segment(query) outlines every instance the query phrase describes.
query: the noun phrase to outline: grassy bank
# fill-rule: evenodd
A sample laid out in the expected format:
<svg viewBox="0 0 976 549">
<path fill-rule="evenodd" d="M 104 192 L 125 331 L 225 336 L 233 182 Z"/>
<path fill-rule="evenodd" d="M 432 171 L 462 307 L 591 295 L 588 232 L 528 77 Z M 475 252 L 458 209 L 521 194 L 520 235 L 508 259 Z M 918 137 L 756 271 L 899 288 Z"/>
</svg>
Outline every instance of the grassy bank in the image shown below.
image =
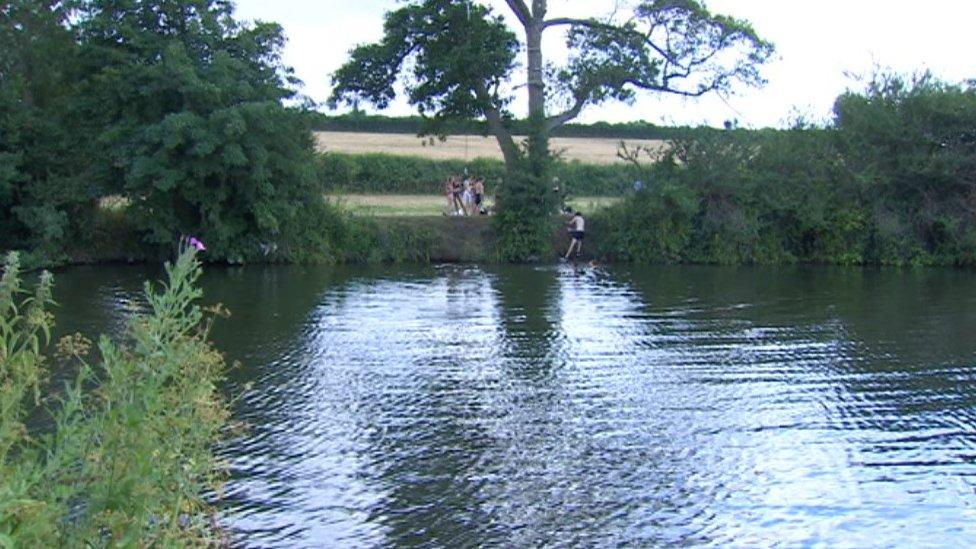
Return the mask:
<svg viewBox="0 0 976 549">
<path fill-rule="evenodd" d="M 53 316 L 49 313 L 51 277 L 45 274 L 29 298 L 22 289 L 16 254 L 7 257 L 0 286 L 0 493 L 0 547 L 198 546 L 219 544 L 211 508 L 203 498 L 204 491 L 218 491 L 223 471 L 212 449 L 230 414 L 216 387 L 224 370 L 223 358 L 208 342 L 209 323 L 195 301 L 202 295 L 195 285 L 201 269 L 191 249 L 167 268 L 168 278 L 158 291 L 147 286 L 145 298 L 152 312 L 130 319 L 125 342 L 115 343 L 103 337 L 97 344 L 97 358 L 91 358 L 92 343 L 77 335 L 61 339 L 53 356 L 46 352 Z M 53 362 L 77 372 L 60 397 L 45 397 L 47 368 Z M 28 417 L 49 414 L 51 427 L 40 434 L 25 427 Z"/>
<path fill-rule="evenodd" d="M 447 216 L 446 198 L 434 195 L 340 194 L 327 196 L 329 217 L 309 220 L 309 226 L 319 227 L 307 243 L 311 251 L 303 254 L 310 263 L 372 263 L 495 262 L 499 260 L 494 239 L 494 216 Z M 74 243 L 57 264 L 80 264 L 157 262 L 166 258 L 155 249 L 141 245 L 136 227 L 132 224 L 124 201 L 105 200 L 91 227 L 94 238 L 89 241 Z M 626 200 L 618 197 L 579 197 L 568 201 L 569 205 L 590 215 Z M 253 256 L 239 259 L 238 263 L 292 263 L 293 251 L 280 248 L 259 250 Z M 51 265 L 41 258 L 30 267 Z M 562 244 L 554 245 L 553 257 Z M 487 203 L 492 207 L 493 199 L 489 196 Z M 559 221 L 555 216 L 552 222 L 557 226 Z"/>
<path fill-rule="evenodd" d="M 334 202 L 344 209 L 358 216 L 383 217 L 404 217 L 404 218 L 441 216 L 450 212 L 446 197 L 431 195 L 342 194 L 328 195 L 329 200 Z M 570 207 L 588 212 L 597 211 L 621 202 L 625 198 L 617 197 L 584 196 L 572 198 L 566 202 Z M 485 201 L 489 209 L 494 208 L 494 197 L 488 196 Z"/>
</svg>

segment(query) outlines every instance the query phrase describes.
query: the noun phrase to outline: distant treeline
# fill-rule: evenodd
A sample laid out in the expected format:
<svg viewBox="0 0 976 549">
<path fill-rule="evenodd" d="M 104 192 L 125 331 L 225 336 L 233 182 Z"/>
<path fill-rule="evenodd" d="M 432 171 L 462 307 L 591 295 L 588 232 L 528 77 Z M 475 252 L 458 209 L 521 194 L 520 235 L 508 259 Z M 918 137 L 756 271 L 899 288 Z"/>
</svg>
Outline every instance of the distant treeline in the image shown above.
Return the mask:
<svg viewBox="0 0 976 549">
<path fill-rule="evenodd" d="M 476 120 L 444 122 L 440 127 L 436 127 L 431 119 L 419 116 L 397 117 L 390 117 L 379 115 L 368 115 L 360 112 L 333 116 L 318 114 L 315 119 L 314 128 L 319 131 L 406 134 L 416 135 L 433 131 L 445 135 L 489 135 L 485 122 Z M 669 127 L 659 126 L 643 121 L 621 123 L 566 124 L 554 130 L 553 135 L 559 137 L 630 139 L 668 139 L 695 133 L 706 134 L 727 132 L 729 130 L 706 127 Z M 526 135 L 528 131 L 527 122 L 523 120 L 512 120 L 507 123 L 513 135 Z M 732 130 L 740 133 L 748 130 Z"/>
<path fill-rule="evenodd" d="M 505 176 L 505 165 L 499 160 L 479 158 L 466 162 L 462 160 L 436 160 L 412 156 L 400 156 L 381 153 L 358 154 L 326 153 L 320 157 L 318 174 L 326 192 L 393 194 L 442 194 L 444 182 L 449 175 L 468 173 L 486 178 L 488 194 L 494 194 Z M 634 178 L 640 173 L 635 167 L 627 164 L 601 165 L 571 161 L 555 163 L 553 170 L 553 185 L 569 196 L 619 196 L 633 188 Z"/>
</svg>

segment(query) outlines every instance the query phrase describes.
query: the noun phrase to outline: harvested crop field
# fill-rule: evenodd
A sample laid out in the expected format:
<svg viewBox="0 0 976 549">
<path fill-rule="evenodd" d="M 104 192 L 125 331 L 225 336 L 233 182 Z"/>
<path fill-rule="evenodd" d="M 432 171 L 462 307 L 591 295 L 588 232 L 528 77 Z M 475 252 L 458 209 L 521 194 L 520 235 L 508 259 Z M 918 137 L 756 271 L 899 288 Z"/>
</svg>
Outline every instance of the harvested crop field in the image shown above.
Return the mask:
<svg viewBox="0 0 976 549">
<path fill-rule="evenodd" d="M 494 138 L 478 136 L 451 136 L 445 141 L 423 139 L 414 135 L 342 132 L 315 132 L 317 148 L 322 152 L 338 152 L 354 154 L 373 153 L 384 153 L 393 155 L 418 156 L 437 160 L 487 158 L 501 159 L 502 155 Z M 664 142 L 660 140 L 650 140 L 587 138 L 551 138 L 551 147 L 554 151 L 561 152 L 564 159 L 597 164 L 610 164 L 622 161 L 616 156 L 620 144 L 623 140 L 630 148 L 639 145 L 656 149 L 664 148 Z"/>
</svg>

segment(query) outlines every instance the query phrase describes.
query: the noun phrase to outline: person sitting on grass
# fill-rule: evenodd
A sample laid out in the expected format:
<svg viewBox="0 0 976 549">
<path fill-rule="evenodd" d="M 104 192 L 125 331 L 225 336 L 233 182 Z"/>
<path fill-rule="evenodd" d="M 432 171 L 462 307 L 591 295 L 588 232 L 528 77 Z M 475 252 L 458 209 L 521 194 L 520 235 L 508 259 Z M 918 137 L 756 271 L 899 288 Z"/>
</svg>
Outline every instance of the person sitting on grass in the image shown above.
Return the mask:
<svg viewBox="0 0 976 549">
<path fill-rule="evenodd" d="M 574 247 L 577 258 L 581 253 L 582 242 L 585 235 L 585 220 L 581 212 L 577 210 L 568 224 L 568 231 L 571 237 L 571 242 L 564 259 L 569 259 L 573 253 Z"/>
</svg>

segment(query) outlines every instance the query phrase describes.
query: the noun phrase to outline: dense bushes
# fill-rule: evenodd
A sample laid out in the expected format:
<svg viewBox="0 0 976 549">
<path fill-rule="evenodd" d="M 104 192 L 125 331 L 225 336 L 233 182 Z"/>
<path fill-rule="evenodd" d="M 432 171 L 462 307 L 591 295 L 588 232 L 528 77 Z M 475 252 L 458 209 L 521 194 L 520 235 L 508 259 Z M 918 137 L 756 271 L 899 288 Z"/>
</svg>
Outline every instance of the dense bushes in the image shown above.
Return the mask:
<svg viewBox="0 0 976 549">
<path fill-rule="evenodd" d="M 56 261 L 68 246 L 94 242 L 101 201 L 108 197 L 128 203 L 126 214 L 141 242 L 138 256 L 168 255 L 181 234 L 199 234 L 208 240 L 212 258 L 235 261 L 258 257 L 270 248 L 308 251 L 296 242 L 308 238 L 302 233 L 304 219 L 332 215 L 321 203 L 308 112 L 282 106 L 282 100 L 293 95 L 288 69 L 280 63 L 284 37 L 279 26 L 271 24 L 241 25 L 233 19 L 233 4 L 216 0 L 161 0 L 121 3 L 108 0 L 88 0 L 67 3 L 20 0 L 0 11 L 0 156 L 0 249 L 43 251 L 48 262 Z"/>
<path fill-rule="evenodd" d="M 449 175 L 463 173 L 466 168 L 472 173 L 486 178 L 490 193 L 494 193 L 494 187 L 504 180 L 506 170 L 502 161 L 480 158 L 467 162 L 459 160 L 435 160 L 409 156 L 397 156 L 379 153 L 357 155 L 340 153 L 326 153 L 319 157 L 319 179 L 327 193 L 338 192 L 392 194 L 442 194 L 445 181 Z M 553 163 L 552 173 L 558 180 L 557 185 L 571 196 L 617 196 L 625 193 L 632 188 L 636 170 L 624 164 L 606 165 L 585 164 L 577 161 Z"/>
<path fill-rule="evenodd" d="M 207 341 L 208 326 L 194 301 L 201 296 L 194 284 L 201 271 L 192 251 L 187 251 L 167 270 L 168 280 L 160 293 L 147 286 L 146 297 L 150 313 L 130 320 L 127 344 L 120 345 L 103 338 L 98 344 L 100 363 L 86 362 L 91 343 L 76 334 L 58 343 L 60 359 L 74 364 L 78 370 L 60 398 L 41 399 L 48 361 L 43 352 L 53 319 L 45 309 L 50 300 L 51 277 L 43 276 L 31 299 L 22 299 L 16 254 L 8 256 L 0 286 L 0 541 L 2 547 L 160 546 L 215 545 L 217 540 L 203 492 L 217 488 L 222 473 L 212 449 L 229 413 L 215 386 L 222 376 L 223 360 Z M 28 415 L 46 407 L 52 409 L 50 427 L 41 432 L 25 427 Z"/>
<path fill-rule="evenodd" d="M 924 76 L 911 81 L 890 76 L 877 78 L 863 94 L 848 93 L 836 100 L 834 124 L 824 129 L 798 127 L 786 132 L 727 133 L 674 141 L 671 151 L 644 176 L 654 184 L 636 197 L 601 214 L 595 222 L 606 232 L 600 253 L 619 259 L 647 262 L 780 263 L 801 261 L 853 264 L 976 265 L 976 117 L 976 91 L 971 87 L 949 86 Z"/>
<path fill-rule="evenodd" d="M 66 124 L 72 113 L 71 71 L 77 64 L 78 48 L 65 22 L 69 12 L 60 3 L 20 1 L 5 4 L 0 10 L 0 147 L 0 251 L 19 246 L 52 259 L 59 258 L 62 245 L 75 237 L 75 230 L 89 214 L 96 196 L 78 163 L 87 147 L 84 132 L 77 132 L 74 124 Z"/>
</svg>

